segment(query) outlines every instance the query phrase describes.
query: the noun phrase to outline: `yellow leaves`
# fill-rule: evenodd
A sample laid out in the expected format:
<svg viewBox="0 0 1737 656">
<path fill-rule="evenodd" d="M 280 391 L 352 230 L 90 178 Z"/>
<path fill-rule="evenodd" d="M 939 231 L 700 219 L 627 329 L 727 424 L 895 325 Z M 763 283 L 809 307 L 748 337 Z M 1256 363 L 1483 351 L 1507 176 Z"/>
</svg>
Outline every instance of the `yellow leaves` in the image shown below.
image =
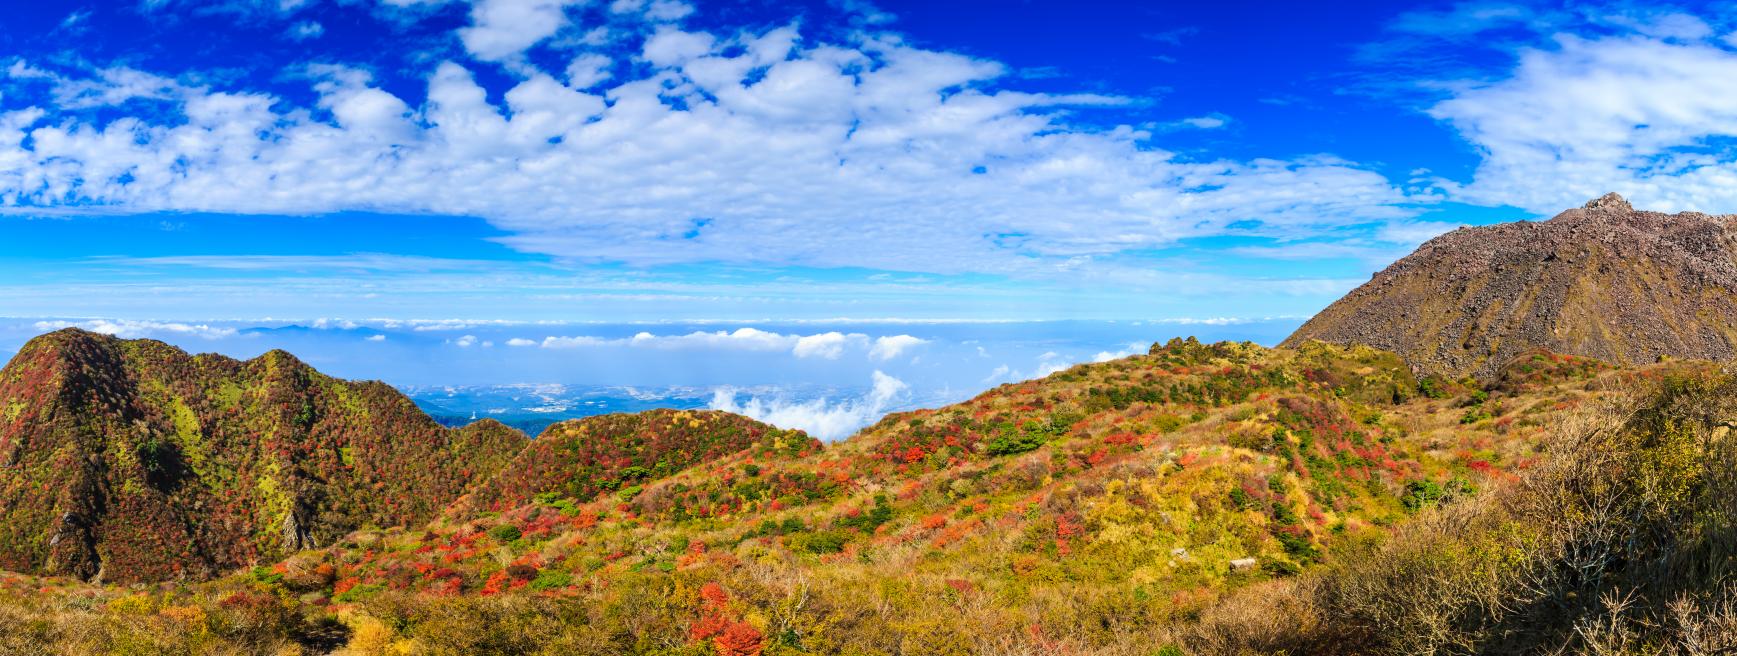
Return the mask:
<svg viewBox="0 0 1737 656">
<path fill-rule="evenodd" d="M 117 614 L 138 615 L 147 615 L 156 612 L 158 607 L 156 601 L 150 596 L 144 593 L 136 593 L 114 599 L 107 603 L 108 610 Z"/>
<path fill-rule="evenodd" d="M 1151 532 L 1135 526 L 1117 523 L 1104 523 L 1092 540 L 1092 546 L 1097 547 L 1114 547 L 1144 543 Z"/>
<path fill-rule="evenodd" d="M 9 423 L 15 420 L 27 408 L 27 404 L 23 402 L 11 402 L 6 405 L 3 413 L 0 413 L 0 418 Z"/>
<path fill-rule="evenodd" d="M 168 606 L 161 609 L 159 615 L 179 625 L 188 632 L 197 636 L 207 636 L 210 632 L 209 617 L 205 609 L 196 605 L 189 605 L 185 606 Z"/>
<path fill-rule="evenodd" d="M 346 617 L 346 624 L 351 628 L 351 637 L 342 654 L 349 656 L 406 656 L 418 652 L 414 641 L 401 638 L 392 627 L 379 619 L 368 615 L 357 614 Z"/>
</svg>

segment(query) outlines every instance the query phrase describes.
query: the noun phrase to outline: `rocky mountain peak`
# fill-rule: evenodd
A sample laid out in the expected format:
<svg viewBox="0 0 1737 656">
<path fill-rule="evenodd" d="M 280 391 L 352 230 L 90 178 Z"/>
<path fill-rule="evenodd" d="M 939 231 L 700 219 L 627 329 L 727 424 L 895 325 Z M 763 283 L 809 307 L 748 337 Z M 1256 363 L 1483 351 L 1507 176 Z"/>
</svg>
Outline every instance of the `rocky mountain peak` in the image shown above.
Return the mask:
<svg viewBox="0 0 1737 656">
<path fill-rule="evenodd" d="M 1366 345 L 1399 353 L 1420 373 L 1491 378 L 1511 359 L 1535 348 L 1626 364 L 1647 364 L 1663 357 L 1730 361 L 1737 353 L 1737 218 L 1689 212 L 1670 214 L 1637 210 L 1614 192 L 1545 221 L 1524 221 L 1456 230 L 1432 239 L 1311 319 L 1285 342 L 1289 346 L 1316 339 L 1332 343 Z"/>
<path fill-rule="evenodd" d="M 1586 210 L 1620 212 L 1633 212 L 1634 208 L 1624 197 L 1615 192 L 1611 192 L 1588 202 L 1583 206 Z"/>
</svg>

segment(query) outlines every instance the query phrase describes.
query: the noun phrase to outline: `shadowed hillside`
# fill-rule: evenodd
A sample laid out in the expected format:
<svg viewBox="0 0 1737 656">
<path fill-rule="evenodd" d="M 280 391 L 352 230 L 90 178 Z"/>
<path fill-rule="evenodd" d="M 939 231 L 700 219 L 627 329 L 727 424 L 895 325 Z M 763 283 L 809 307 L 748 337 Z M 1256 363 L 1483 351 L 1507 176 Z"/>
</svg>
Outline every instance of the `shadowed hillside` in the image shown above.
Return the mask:
<svg viewBox="0 0 1737 656">
<path fill-rule="evenodd" d="M 35 338 L 0 373 L 0 568 L 125 582 L 200 578 L 321 545 L 357 528 L 425 522 L 474 482 L 499 470 L 526 442 L 523 435 L 488 420 L 458 430 L 439 427 L 397 391 L 379 382 L 352 383 L 325 377 L 281 350 L 244 362 L 213 355 L 192 356 L 158 341 L 121 339 L 69 329 Z"/>
</svg>

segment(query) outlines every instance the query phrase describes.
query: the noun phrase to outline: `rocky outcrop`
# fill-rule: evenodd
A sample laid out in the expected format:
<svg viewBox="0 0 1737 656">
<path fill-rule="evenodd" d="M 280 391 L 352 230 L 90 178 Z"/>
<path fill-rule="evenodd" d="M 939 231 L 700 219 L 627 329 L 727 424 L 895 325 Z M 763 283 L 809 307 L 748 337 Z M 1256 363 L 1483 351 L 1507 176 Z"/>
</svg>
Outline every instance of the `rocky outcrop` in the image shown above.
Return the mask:
<svg viewBox="0 0 1737 656">
<path fill-rule="evenodd" d="M 1293 347 L 1309 340 L 1370 346 L 1399 353 L 1419 373 L 1492 379 L 1510 359 L 1536 348 L 1627 364 L 1651 363 L 1663 356 L 1728 361 L 1737 355 L 1737 217 L 1688 212 L 1673 214 L 1635 210 L 1621 196 L 1610 194 L 1541 222 L 1520 222 L 1456 230 L 1432 239 L 1308 321 L 1284 343 Z"/>
</svg>

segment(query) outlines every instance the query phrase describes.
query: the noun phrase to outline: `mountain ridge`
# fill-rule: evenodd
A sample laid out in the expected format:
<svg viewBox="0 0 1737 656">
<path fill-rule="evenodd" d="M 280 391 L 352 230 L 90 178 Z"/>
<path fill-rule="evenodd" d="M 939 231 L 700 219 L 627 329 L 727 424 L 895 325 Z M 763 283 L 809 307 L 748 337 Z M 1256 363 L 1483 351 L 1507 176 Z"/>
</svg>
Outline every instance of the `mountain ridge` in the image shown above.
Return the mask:
<svg viewBox="0 0 1737 656">
<path fill-rule="evenodd" d="M 1363 344 L 1400 354 L 1420 373 L 1491 380 L 1506 362 L 1536 348 L 1624 364 L 1644 364 L 1668 357 L 1725 361 L 1737 356 L 1737 216 L 1639 211 L 1614 192 L 1544 221 L 1461 228 L 1431 239 L 1310 319 L 1281 344 L 1292 347 L 1312 339 L 1341 344 Z"/>
<path fill-rule="evenodd" d="M 200 578 L 323 543 L 364 525 L 416 523 L 430 518 L 480 477 L 491 474 L 526 443 L 523 435 L 487 419 L 456 430 L 440 427 L 394 389 L 378 381 L 348 382 L 324 376 L 287 352 L 275 350 L 246 361 L 211 354 L 191 355 L 159 341 L 123 339 L 67 328 L 32 339 L 0 372 L 0 533 L 0 565 L 8 569 L 125 581 Z"/>
</svg>

